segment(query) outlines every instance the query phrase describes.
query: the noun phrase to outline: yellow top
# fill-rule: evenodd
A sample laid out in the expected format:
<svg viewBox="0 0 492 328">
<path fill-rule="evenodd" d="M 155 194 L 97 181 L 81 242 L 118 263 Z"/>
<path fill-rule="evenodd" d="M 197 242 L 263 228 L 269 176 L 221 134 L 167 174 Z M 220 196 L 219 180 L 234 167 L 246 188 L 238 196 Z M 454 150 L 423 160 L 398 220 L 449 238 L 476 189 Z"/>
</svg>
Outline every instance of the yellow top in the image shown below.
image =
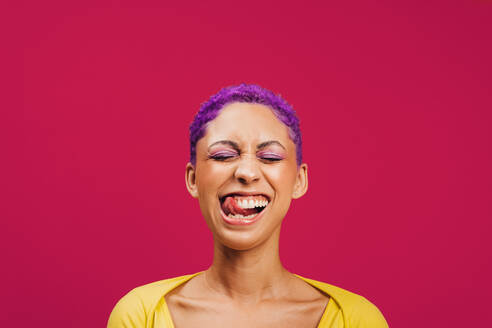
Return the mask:
<svg viewBox="0 0 492 328">
<path fill-rule="evenodd" d="M 165 300 L 165 295 L 175 288 L 202 272 L 193 274 L 159 281 L 135 288 L 122 298 L 116 305 L 109 318 L 108 328 L 175 328 Z M 329 284 L 297 276 L 309 284 L 331 296 L 317 328 L 389 328 L 380 311 L 371 303 L 363 297 Z"/>
</svg>

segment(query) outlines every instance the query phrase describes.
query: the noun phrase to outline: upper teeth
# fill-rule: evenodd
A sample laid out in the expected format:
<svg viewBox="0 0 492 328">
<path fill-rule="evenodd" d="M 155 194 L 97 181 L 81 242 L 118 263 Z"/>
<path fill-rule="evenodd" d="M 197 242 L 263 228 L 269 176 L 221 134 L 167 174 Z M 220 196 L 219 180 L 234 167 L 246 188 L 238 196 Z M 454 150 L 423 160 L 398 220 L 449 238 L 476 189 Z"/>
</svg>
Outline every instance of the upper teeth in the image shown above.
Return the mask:
<svg viewBox="0 0 492 328">
<path fill-rule="evenodd" d="M 244 209 L 249 209 L 257 207 L 265 207 L 268 205 L 268 201 L 267 200 L 249 199 L 242 199 L 236 198 L 236 202 L 238 205 L 240 207 Z"/>
</svg>

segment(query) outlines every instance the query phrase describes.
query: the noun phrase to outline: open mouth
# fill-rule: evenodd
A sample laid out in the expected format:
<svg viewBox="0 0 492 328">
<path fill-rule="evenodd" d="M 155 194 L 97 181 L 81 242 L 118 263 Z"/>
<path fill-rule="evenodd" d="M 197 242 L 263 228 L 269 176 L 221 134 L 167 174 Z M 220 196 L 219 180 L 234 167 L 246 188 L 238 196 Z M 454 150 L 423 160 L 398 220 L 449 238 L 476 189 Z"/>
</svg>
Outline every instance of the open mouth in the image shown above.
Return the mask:
<svg viewBox="0 0 492 328">
<path fill-rule="evenodd" d="M 220 198 L 220 202 L 222 211 L 228 218 L 233 220 L 248 221 L 253 221 L 255 217 L 265 209 L 269 205 L 269 200 L 267 196 L 259 194 L 255 195 L 228 194 Z"/>
</svg>

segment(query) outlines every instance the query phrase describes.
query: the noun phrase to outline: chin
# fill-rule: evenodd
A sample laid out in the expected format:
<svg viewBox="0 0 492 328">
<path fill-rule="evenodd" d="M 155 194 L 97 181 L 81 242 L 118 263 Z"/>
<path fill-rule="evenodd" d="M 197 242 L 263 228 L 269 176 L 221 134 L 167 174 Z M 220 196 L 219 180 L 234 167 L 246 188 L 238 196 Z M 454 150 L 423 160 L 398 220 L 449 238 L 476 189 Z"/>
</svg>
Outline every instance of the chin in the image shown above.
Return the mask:
<svg viewBox="0 0 492 328">
<path fill-rule="evenodd" d="M 214 242 L 217 244 L 233 250 L 244 251 L 252 249 L 266 242 L 279 233 L 282 220 L 278 218 L 280 213 L 272 212 L 272 208 L 268 207 L 259 212 L 253 220 L 244 222 L 231 222 L 220 208 L 212 210 L 205 219 L 213 235 Z"/>
<path fill-rule="evenodd" d="M 252 249 L 266 242 L 279 233 L 281 221 L 275 227 L 257 226 L 254 227 L 250 226 L 231 226 L 220 224 L 212 228 L 211 229 L 213 234 L 214 242 L 227 248 L 239 251 L 244 251 Z"/>
<path fill-rule="evenodd" d="M 241 251 L 245 251 L 254 248 L 265 241 L 257 235 L 256 234 L 244 231 L 229 231 L 223 233 L 214 235 L 214 241 L 227 248 L 234 250 Z"/>
</svg>

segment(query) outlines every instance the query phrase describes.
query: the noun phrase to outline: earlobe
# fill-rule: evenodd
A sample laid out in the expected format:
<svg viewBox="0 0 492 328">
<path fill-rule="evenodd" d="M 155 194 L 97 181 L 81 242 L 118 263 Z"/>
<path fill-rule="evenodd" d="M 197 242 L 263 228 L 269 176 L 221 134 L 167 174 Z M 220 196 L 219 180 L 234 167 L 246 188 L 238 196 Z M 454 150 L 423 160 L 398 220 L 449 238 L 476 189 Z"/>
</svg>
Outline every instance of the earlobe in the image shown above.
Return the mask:
<svg viewBox="0 0 492 328">
<path fill-rule="evenodd" d="M 192 197 L 196 198 L 198 197 L 198 193 L 196 183 L 196 176 L 195 172 L 196 172 L 194 167 L 191 163 L 187 163 L 185 173 L 185 180 L 186 186 L 188 191 Z"/>
<path fill-rule="evenodd" d="M 296 179 L 296 183 L 293 191 L 292 198 L 297 199 L 301 197 L 307 192 L 308 186 L 308 168 L 306 163 L 304 163 L 299 166 Z"/>
</svg>

